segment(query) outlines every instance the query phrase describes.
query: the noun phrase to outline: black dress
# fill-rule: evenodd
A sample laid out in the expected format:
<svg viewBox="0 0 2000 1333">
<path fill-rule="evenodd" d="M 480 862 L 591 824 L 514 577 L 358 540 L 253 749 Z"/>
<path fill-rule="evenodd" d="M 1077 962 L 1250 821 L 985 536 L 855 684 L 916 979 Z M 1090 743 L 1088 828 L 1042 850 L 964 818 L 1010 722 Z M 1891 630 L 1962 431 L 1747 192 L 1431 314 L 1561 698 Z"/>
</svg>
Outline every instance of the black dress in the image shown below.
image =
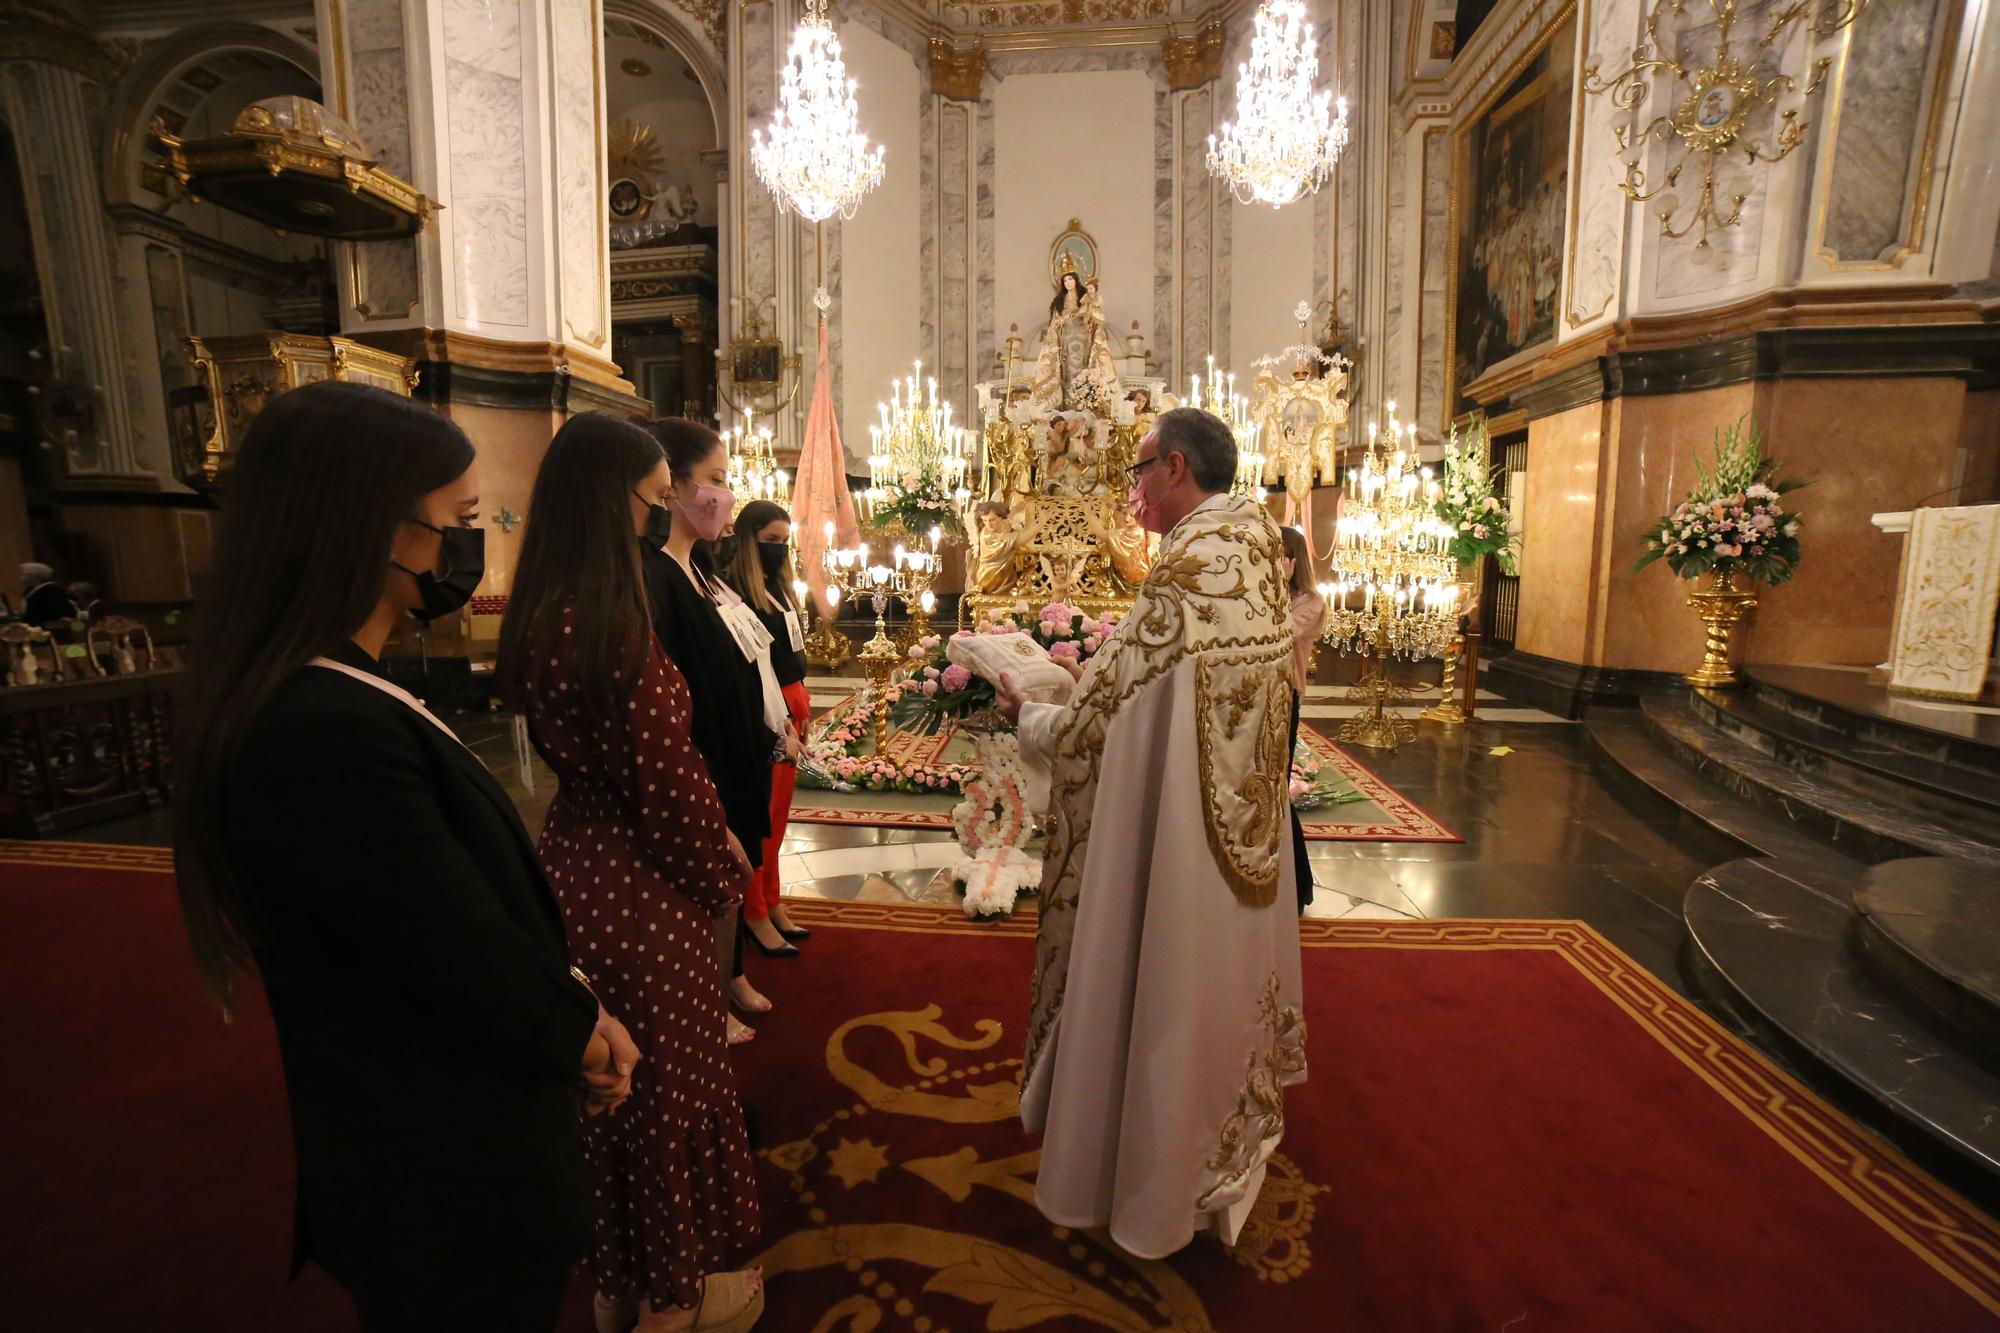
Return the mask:
<svg viewBox="0 0 2000 1333">
<path fill-rule="evenodd" d="M 363 680 L 311 665 L 282 682 L 251 719 L 234 761 L 221 777 L 226 859 L 254 924 L 253 950 L 279 1038 L 298 1164 L 294 1266 L 313 1258 L 351 1289 L 368 1328 L 441 1327 L 480 1300 L 512 1300 L 517 1308 L 495 1327 L 551 1328 L 572 1261 L 586 1250 L 592 1217 L 572 1095 L 598 1003 L 570 970 L 561 913 L 512 801 L 475 756 L 413 708 Z M 328 656 L 360 673 L 380 674 L 376 663 L 351 642 Z"/>
<path fill-rule="evenodd" d="M 647 547 L 641 555 L 658 638 L 685 678 L 693 702 L 692 741 L 707 765 L 731 831 L 735 833 L 753 867 L 761 863 L 761 849 L 770 832 L 771 776 L 778 737 L 765 726 L 762 690 L 757 667 L 744 656 L 714 601 L 691 581 L 674 557 Z"/>
</svg>

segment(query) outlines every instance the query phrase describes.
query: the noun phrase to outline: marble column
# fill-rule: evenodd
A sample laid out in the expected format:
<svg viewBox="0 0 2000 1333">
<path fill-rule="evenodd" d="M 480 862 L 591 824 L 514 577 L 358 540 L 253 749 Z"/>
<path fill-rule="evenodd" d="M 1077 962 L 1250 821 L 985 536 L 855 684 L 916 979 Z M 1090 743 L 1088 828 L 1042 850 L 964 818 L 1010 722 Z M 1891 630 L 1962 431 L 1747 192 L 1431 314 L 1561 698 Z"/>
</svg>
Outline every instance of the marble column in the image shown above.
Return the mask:
<svg viewBox="0 0 2000 1333">
<path fill-rule="evenodd" d="M 610 316 L 603 132 L 602 9 L 594 0 L 319 0 L 320 48 L 331 55 L 324 82 L 328 102 L 352 122 L 382 160 L 445 205 L 413 241 L 345 247 L 341 292 L 343 331 L 369 335 L 407 329 L 444 334 L 444 345 L 527 344 L 544 351 L 569 373 L 619 389 L 628 388 L 610 361 Z"/>
<path fill-rule="evenodd" d="M 816 345 L 818 314 L 810 302 L 818 275 L 812 228 L 779 206 L 750 166 L 751 132 L 767 123 L 776 103 L 791 36 L 804 9 L 799 0 L 768 0 L 764 3 L 729 7 L 727 36 L 728 84 L 731 90 L 728 151 L 738 168 L 729 173 L 726 211 L 732 220 L 734 261 L 724 276 L 729 288 L 721 302 L 722 345 L 742 332 L 752 313 L 761 318 L 766 335 L 781 339 L 787 353 L 800 353 L 802 373 L 809 376 Z M 797 450 L 802 442 L 802 410 L 787 409 L 773 420 L 774 445 L 781 453 Z M 810 387 L 802 388 L 793 407 L 803 409 Z"/>
<path fill-rule="evenodd" d="M 54 442 L 63 450 L 68 479 L 75 485 L 154 488 L 159 476 L 141 465 L 141 443 L 134 430 L 132 371 L 122 341 L 116 241 L 103 208 L 92 133 L 92 108 L 105 94 L 88 75 L 66 64 L 36 58 L 0 64 L 0 104 L 14 130 L 31 233 L 38 264 L 55 383 L 87 393 L 92 413 L 87 426 Z"/>
</svg>

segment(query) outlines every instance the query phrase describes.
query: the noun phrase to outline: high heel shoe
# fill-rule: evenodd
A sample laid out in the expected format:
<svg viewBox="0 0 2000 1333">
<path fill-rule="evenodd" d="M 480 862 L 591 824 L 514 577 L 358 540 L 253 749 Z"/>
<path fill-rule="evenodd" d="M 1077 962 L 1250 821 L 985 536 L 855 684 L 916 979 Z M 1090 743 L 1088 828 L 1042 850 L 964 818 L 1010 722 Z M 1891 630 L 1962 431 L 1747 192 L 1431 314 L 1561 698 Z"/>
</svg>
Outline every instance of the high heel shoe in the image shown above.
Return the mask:
<svg viewBox="0 0 2000 1333">
<path fill-rule="evenodd" d="M 789 943 L 773 946 L 766 945 L 755 933 L 746 929 L 744 933 L 749 942 L 764 956 L 770 958 L 795 958 L 801 956 L 801 950 Z"/>
<path fill-rule="evenodd" d="M 810 929 L 798 926 L 791 927 L 778 927 L 779 932 L 783 938 L 789 941 L 800 941 L 810 939 L 813 933 Z"/>
</svg>

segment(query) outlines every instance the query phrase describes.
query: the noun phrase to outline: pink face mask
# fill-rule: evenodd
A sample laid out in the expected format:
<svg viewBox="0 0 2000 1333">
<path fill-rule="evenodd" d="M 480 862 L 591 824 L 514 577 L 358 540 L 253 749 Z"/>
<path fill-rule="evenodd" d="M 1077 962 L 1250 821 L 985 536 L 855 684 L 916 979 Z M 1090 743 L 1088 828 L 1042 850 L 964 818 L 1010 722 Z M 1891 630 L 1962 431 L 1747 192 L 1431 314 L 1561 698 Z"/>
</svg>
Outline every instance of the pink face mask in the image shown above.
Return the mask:
<svg viewBox="0 0 2000 1333">
<path fill-rule="evenodd" d="M 1142 530 L 1160 535 L 1165 534 L 1156 506 L 1146 495 L 1144 476 L 1133 481 L 1128 492 L 1128 513 L 1132 519 Z"/>
<path fill-rule="evenodd" d="M 687 519 L 698 537 L 706 541 L 715 541 L 727 523 L 733 508 L 734 494 L 725 487 L 701 485 L 694 488 L 692 495 L 684 503 L 677 500 L 675 505 Z"/>
</svg>

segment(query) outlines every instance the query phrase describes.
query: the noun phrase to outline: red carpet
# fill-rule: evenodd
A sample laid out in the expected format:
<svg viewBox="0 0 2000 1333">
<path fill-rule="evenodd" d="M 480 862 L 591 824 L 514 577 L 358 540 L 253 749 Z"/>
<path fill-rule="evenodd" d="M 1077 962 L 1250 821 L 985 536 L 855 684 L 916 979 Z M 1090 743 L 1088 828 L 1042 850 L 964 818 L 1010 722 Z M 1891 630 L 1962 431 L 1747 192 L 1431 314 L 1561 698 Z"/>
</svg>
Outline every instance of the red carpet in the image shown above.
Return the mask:
<svg viewBox="0 0 2000 1333">
<path fill-rule="evenodd" d="M 1029 1204 L 1035 1151 L 1011 1117 L 1031 920 L 976 925 L 938 910 L 799 902 L 795 914 L 818 930 L 803 961 L 752 965 L 778 1006 L 738 1062 L 764 1145 L 772 1330 L 949 1329 L 1971 1329 L 2000 1323 L 2000 1230 L 1793 1083 L 1580 925 L 1558 922 L 1309 923 L 1306 965 L 1312 1080 L 1289 1096 L 1284 1160 L 1237 1255 L 1200 1242 L 1167 1264 L 1139 1263 L 1045 1223 Z M 285 1287 L 290 1165 L 278 1065 L 261 1011 L 221 1029 L 196 996 L 160 854 L 0 845 L 8 929 L 0 943 L 5 1152 L 0 1202 L 12 1224 L 2 1259 L 7 1328 L 349 1329 L 345 1299 L 321 1276 Z"/>
</svg>

